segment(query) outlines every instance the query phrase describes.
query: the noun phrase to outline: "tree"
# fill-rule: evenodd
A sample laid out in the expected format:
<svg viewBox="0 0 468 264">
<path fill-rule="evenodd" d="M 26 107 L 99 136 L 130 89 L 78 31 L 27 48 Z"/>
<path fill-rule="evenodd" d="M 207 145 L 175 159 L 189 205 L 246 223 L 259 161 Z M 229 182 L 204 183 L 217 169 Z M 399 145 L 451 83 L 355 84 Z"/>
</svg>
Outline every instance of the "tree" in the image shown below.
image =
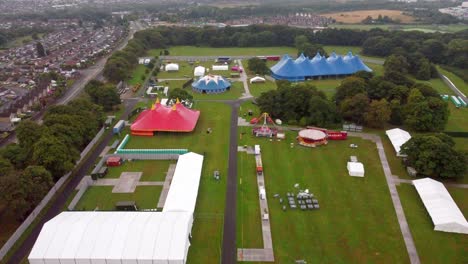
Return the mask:
<svg viewBox="0 0 468 264">
<path fill-rule="evenodd" d="M 21 147 L 30 148 L 37 140 L 37 139 L 41 137 L 42 133 L 42 127 L 38 124 L 30 120 L 25 120 L 18 125 L 16 129 L 17 139 L 18 137 L 19 144 Z"/>
<path fill-rule="evenodd" d="M 103 107 L 104 111 L 108 111 L 112 110 L 114 106 L 120 104 L 120 97 L 118 93 L 116 88 L 111 84 L 105 84 L 99 81 L 93 80 L 88 83 L 85 87 L 85 90 L 91 98 L 93 102 Z"/>
<path fill-rule="evenodd" d="M 431 77 L 431 65 L 428 59 L 422 58 L 419 62 L 419 68 L 416 73 L 415 76 L 417 79 L 422 80 L 429 80 Z"/>
<path fill-rule="evenodd" d="M 176 88 L 174 89 L 170 89 L 169 92 L 168 99 L 171 100 L 177 100 L 175 99 L 184 100 L 193 100 L 193 96 L 188 92 L 187 91 L 180 88 Z"/>
<path fill-rule="evenodd" d="M 338 123 L 341 119 L 336 108 L 336 105 L 329 101 L 319 96 L 314 96 L 310 99 L 309 106 L 309 112 L 310 114 L 308 120 L 308 124 L 324 127 L 334 124 Z"/>
<path fill-rule="evenodd" d="M 398 72 L 404 74 L 408 73 L 409 64 L 404 56 L 400 55 L 391 55 L 385 60 L 384 65 L 384 69 L 386 73 L 389 72 Z"/>
<path fill-rule="evenodd" d="M 51 173 L 41 166 L 30 166 L 25 169 L 21 175 L 21 181 L 27 195 L 27 201 L 32 205 L 39 203 L 48 192 L 53 185 L 53 182 Z"/>
<path fill-rule="evenodd" d="M 338 104 L 347 97 L 351 97 L 357 94 L 365 93 L 366 91 L 367 85 L 364 79 L 353 76 L 345 78 L 337 88 L 334 97 L 335 102 Z"/>
<path fill-rule="evenodd" d="M 11 174 L 14 170 L 14 168 L 10 161 L 9 160 L 2 157 L 0 157 L 0 177 L 6 176 Z"/>
<path fill-rule="evenodd" d="M 425 98 L 418 89 L 414 88 L 410 92 L 407 103 L 404 108 L 404 124 L 410 128 L 417 131 L 442 131 L 447 123 L 449 113 L 447 103 L 440 98 L 434 97 Z"/>
<path fill-rule="evenodd" d="M 363 123 L 366 112 L 368 111 L 369 103 L 368 97 L 364 93 L 360 93 L 350 97 L 348 97 L 340 103 L 340 110 L 342 117 L 346 120 L 355 122 L 359 124 Z"/>
<path fill-rule="evenodd" d="M 268 74 L 270 71 L 268 67 L 267 66 L 265 61 L 255 57 L 248 60 L 248 69 L 256 74 L 262 74 L 260 75 Z"/>
<path fill-rule="evenodd" d="M 57 138 L 51 135 L 44 134 L 36 143 L 33 148 L 33 158 L 36 164 L 44 166 L 52 175 L 55 181 L 57 180 L 74 167 L 75 162 L 78 158 L 79 154 L 75 149 L 69 147 L 63 143 Z"/>
<path fill-rule="evenodd" d="M 27 200 L 27 194 L 24 187 L 21 182 L 16 175 L 8 175 L 10 176 L 0 177 L 0 198 L 14 214 L 17 220 L 23 220 L 25 215 L 31 208 L 31 204 Z"/>
<path fill-rule="evenodd" d="M 364 116 L 366 124 L 371 127 L 380 128 L 381 128 L 390 120 L 391 114 L 391 110 L 389 106 L 390 106 L 386 99 L 382 99 L 380 100 L 372 100 L 369 106 L 368 111 Z"/>
<path fill-rule="evenodd" d="M 47 55 L 47 51 L 46 50 L 41 42 L 37 42 L 36 45 L 36 49 L 38 56 L 39 57 L 43 57 Z"/>
<path fill-rule="evenodd" d="M 434 135 L 417 135 L 413 137 L 401 147 L 401 153 L 407 155 L 407 161 L 408 165 L 414 167 L 420 175 L 431 177 L 437 177 L 450 178 L 459 177 L 465 174 L 468 162 L 466 154 L 457 151 L 453 149 L 453 141 L 446 141 L 446 137 Z"/>
</svg>

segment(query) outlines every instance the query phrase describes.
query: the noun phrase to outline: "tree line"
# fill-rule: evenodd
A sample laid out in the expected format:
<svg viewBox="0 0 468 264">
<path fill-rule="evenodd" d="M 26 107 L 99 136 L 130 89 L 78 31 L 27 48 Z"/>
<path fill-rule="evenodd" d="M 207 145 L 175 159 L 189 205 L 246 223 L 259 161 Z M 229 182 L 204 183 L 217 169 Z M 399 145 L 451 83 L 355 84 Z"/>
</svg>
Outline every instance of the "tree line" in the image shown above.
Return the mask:
<svg viewBox="0 0 468 264">
<path fill-rule="evenodd" d="M 18 220 L 22 220 L 47 193 L 52 185 L 66 173 L 73 169 L 76 162 L 79 158 L 80 152 L 92 139 L 103 124 L 103 115 L 102 108 L 85 99 L 77 99 L 66 105 L 51 106 L 46 112 L 41 125 L 27 120 L 20 123 L 16 129 L 18 144 L 11 144 L 0 150 L 0 199 Z"/>
</svg>

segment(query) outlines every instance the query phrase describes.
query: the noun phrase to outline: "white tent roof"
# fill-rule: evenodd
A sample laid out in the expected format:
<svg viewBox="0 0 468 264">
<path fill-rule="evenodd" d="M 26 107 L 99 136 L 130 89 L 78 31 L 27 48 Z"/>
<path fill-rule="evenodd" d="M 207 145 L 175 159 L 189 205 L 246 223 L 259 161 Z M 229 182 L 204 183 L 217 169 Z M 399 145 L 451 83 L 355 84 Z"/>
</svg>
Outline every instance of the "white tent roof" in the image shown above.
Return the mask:
<svg viewBox="0 0 468 264">
<path fill-rule="evenodd" d="M 434 224 L 435 225 L 434 230 L 449 232 L 468 234 L 468 223 L 460 210 L 443 184 L 429 178 L 423 178 L 425 179 L 414 180 L 412 181 L 428 212 L 431 217 Z"/>
<path fill-rule="evenodd" d="M 166 71 L 178 71 L 179 69 L 179 65 L 174 63 L 170 63 L 166 65 L 165 68 Z"/>
<path fill-rule="evenodd" d="M 163 212 L 178 212 L 176 211 L 194 212 L 197 198 L 203 162 L 203 156 L 192 152 L 179 156 L 177 164 L 168 194 L 163 208 Z"/>
<path fill-rule="evenodd" d="M 205 74 L 205 67 L 201 66 L 197 66 L 196 68 L 195 66 L 194 72 L 194 76 L 204 76 Z"/>
<path fill-rule="evenodd" d="M 365 172 L 363 163 L 358 162 L 348 162 L 347 164 L 347 168 L 350 176 L 356 176 L 363 177 Z"/>
<path fill-rule="evenodd" d="M 28 258 L 31 264 L 40 263 L 63 263 L 68 259 L 67 263 L 76 263 L 81 260 L 88 263 L 104 263 L 132 261 L 155 263 L 169 263 L 173 262 L 180 263 L 185 263 L 190 243 L 188 239 L 193 221 L 191 212 L 67 212 L 63 212 L 45 224 Z"/>
<path fill-rule="evenodd" d="M 225 71 L 229 70 L 229 66 L 227 65 L 212 65 L 212 70 L 215 71 Z"/>
<path fill-rule="evenodd" d="M 411 139 L 411 135 L 406 131 L 399 128 L 394 128 L 396 129 L 387 130 L 386 133 L 390 140 L 397 154 L 397 156 L 401 156 L 400 151 L 401 146 L 405 143 L 410 139 Z"/>
<path fill-rule="evenodd" d="M 250 83 L 259 82 L 264 82 L 266 81 L 265 78 L 258 76 L 256 76 L 250 79 Z"/>
</svg>

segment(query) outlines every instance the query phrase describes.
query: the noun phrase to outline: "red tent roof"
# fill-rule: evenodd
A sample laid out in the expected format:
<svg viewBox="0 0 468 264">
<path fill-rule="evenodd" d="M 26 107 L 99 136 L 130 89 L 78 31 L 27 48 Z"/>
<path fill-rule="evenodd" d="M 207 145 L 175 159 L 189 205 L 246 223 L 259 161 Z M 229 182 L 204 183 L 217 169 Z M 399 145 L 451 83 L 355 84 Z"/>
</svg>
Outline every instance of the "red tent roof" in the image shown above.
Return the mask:
<svg viewBox="0 0 468 264">
<path fill-rule="evenodd" d="M 144 110 L 138 117 L 131 126 L 131 131 L 132 135 L 143 135 L 152 136 L 154 131 L 179 132 L 189 132 L 193 131 L 197 123 L 201 111 L 195 111 L 187 108 L 182 104 L 179 101 L 171 107 L 167 107 L 162 105 L 157 101 L 150 110 Z"/>
</svg>

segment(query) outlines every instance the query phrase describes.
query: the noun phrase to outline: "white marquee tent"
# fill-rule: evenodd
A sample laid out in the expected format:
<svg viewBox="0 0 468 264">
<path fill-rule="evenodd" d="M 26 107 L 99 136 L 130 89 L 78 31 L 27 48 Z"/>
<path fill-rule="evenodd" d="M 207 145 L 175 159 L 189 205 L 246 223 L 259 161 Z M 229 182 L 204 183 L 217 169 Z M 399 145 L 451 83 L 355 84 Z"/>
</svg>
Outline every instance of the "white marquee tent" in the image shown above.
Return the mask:
<svg viewBox="0 0 468 264">
<path fill-rule="evenodd" d="M 177 164 L 168 194 L 163 208 L 163 212 L 175 212 L 179 211 L 194 212 L 196 203 L 200 179 L 203 161 L 203 156 L 192 152 L 179 156 Z"/>
<path fill-rule="evenodd" d="M 201 77 L 205 75 L 205 67 L 201 66 L 197 66 L 196 68 L 195 66 L 194 72 L 194 76 L 197 77 Z"/>
<path fill-rule="evenodd" d="M 229 66 L 227 65 L 212 65 L 212 70 L 215 71 L 225 71 L 229 70 Z"/>
<path fill-rule="evenodd" d="M 265 79 L 265 78 L 258 76 L 256 76 L 250 79 L 250 81 L 251 85 L 253 83 L 259 83 L 267 81 Z"/>
<path fill-rule="evenodd" d="M 174 63 L 170 63 L 165 66 L 165 71 L 178 71 L 179 69 L 179 65 Z"/>
<path fill-rule="evenodd" d="M 401 157 L 405 155 L 400 154 L 400 150 L 402 145 L 408 141 L 410 138 L 411 140 L 411 135 L 406 131 L 399 128 L 394 128 L 396 129 L 387 130 L 386 133 L 392 144 L 396 152 L 397 156 Z"/>
<path fill-rule="evenodd" d="M 49 221 L 44 225 L 28 258 L 30 264 L 52 264 L 101 263 L 106 264 L 147 263 L 182 264 L 186 262 L 190 242 L 189 239 L 193 222 L 193 215 L 196 203 L 204 156 L 192 152 L 179 156 L 179 157 L 173 178 L 164 207 L 162 212 L 63 212 Z"/>
<path fill-rule="evenodd" d="M 63 212 L 45 224 L 28 258 L 30 264 L 38 264 L 59 263 L 63 264 L 88 263 L 105 263 L 109 264 L 118 263 L 185 263 L 190 244 L 189 237 L 193 221 L 192 213 L 185 212 Z"/>
<path fill-rule="evenodd" d="M 425 178 L 423 179 L 413 180 L 412 182 L 416 189 L 434 224 L 434 230 L 446 232 L 459 233 L 468 234 L 468 223 L 460 210 L 443 184 L 429 178 Z"/>
<path fill-rule="evenodd" d="M 359 177 L 364 177 L 364 173 L 365 173 L 363 164 L 359 162 L 348 162 L 347 165 L 348 172 L 350 176 Z"/>
</svg>

